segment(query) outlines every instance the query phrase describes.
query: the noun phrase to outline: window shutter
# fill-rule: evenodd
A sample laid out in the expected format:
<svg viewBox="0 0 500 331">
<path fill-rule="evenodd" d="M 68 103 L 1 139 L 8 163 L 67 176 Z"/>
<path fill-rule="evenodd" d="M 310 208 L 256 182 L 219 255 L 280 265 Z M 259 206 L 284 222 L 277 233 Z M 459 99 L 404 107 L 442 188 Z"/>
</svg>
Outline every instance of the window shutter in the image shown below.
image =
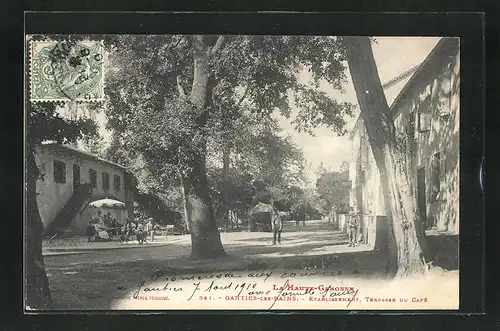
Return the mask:
<svg viewBox="0 0 500 331">
<path fill-rule="evenodd" d="M 449 63 L 443 76 L 440 82 L 438 97 L 438 110 L 439 116 L 447 118 L 451 112 L 451 96 L 452 84 L 451 63 Z"/>
<path fill-rule="evenodd" d="M 115 191 L 119 192 L 121 189 L 121 179 L 119 175 L 114 175 L 114 187 Z"/>
<path fill-rule="evenodd" d="M 96 188 L 97 186 L 97 171 L 93 169 L 89 169 L 89 172 L 90 182 L 93 188 Z"/>
<path fill-rule="evenodd" d="M 441 168 L 440 170 L 441 164 L 441 153 L 435 153 L 431 158 L 430 176 L 431 180 L 431 197 L 430 201 L 433 202 L 437 201 L 439 199 L 439 195 L 441 187 Z"/>
<path fill-rule="evenodd" d="M 408 126 L 407 131 L 408 129 L 408 135 L 411 137 L 413 137 L 415 132 L 415 112 L 413 111 L 411 111 L 408 116 Z"/>
<path fill-rule="evenodd" d="M 431 118 L 431 114 L 421 113 L 420 111 L 419 116 L 419 132 L 425 132 L 430 130 Z"/>
<path fill-rule="evenodd" d="M 440 153 L 440 166 L 439 164 L 440 170 L 440 176 L 441 180 L 444 180 L 446 175 L 446 160 L 445 155 L 444 153 Z"/>
<path fill-rule="evenodd" d="M 54 160 L 53 165 L 53 169 L 54 181 L 57 183 L 66 183 L 66 165 L 64 162 L 60 161 Z"/>
<path fill-rule="evenodd" d="M 440 155 L 441 155 L 440 158 L 440 190 L 442 192 L 446 191 L 447 187 L 446 174 L 446 156 L 444 152 L 441 152 Z M 441 200 L 443 200 L 443 196 L 441 192 Z"/>
<path fill-rule="evenodd" d="M 103 172 L 102 175 L 102 188 L 105 190 L 109 190 L 109 174 L 107 172 Z"/>
<path fill-rule="evenodd" d="M 363 147 L 363 153 L 364 167 L 365 169 L 369 169 L 370 165 L 369 154 L 370 144 L 369 146 L 369 141 L 365 140 L 365 143 Z"/>
</svg>

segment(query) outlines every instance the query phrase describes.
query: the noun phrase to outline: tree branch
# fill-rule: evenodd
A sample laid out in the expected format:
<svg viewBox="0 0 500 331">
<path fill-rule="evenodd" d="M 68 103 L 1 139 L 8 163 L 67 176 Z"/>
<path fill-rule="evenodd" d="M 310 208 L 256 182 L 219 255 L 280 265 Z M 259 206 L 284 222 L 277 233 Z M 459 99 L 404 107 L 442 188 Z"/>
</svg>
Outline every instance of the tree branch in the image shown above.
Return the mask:
<svg viewBox="0 0 500 331">
<path fill-rule="evenodd" d="M 177 83 L 177 87 L 179 94 L 179 96 L 183 99 L 187 98 L 186 97 L 186 94 L 183 87 L 182 88 L 181 81 L 181 77 L 179 74 L 176 78 Z"/>
<path fill-rule="evenodd" d="M 175 49 L 180 43 L 184 38 L 186 36 L 182 35 L 181 35 L 179 39 L 172 47 L 172 49 Z"/>
<path fill-rule="evenodd" d="M 217 51 L 218 53 L 222 47 L 223 43 L 224 44 L 226 37 L 221 35 L 222 36 L 219 36 L 215 44 L 212 48 L 210 52 L 211 57 L 212 56 L 216 55 Z"/>
<path fill-rule="evenodd" d="M 242 102 L 246 97 L 250 88 L 251 84 L 248 84 L 245 90 L 245 91 L 241 97 L 238 101 L 236 105 L 237 109 L 239 107 Z"/>
</svg>

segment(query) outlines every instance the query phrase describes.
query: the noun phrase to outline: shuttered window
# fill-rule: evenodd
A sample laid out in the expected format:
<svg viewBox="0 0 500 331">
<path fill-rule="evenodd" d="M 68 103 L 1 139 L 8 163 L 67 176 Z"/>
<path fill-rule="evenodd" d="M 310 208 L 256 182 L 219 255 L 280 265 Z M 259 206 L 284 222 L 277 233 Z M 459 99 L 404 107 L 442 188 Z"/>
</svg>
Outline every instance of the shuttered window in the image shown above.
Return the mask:
<svg viewBox="0 0 500 331">
<path fill-rule="evenodd" d="M 431 174 L 431 191 L 430 202 L 434 202 L 440 199 L 441 184 L 442 174 L 442 170 L 441 153 L 435 153 L 431 159 L 431 171 L 430 176 Z"/>
<path fill-rule="evenodd" d="M 449 63 L 445 71 L 439 80 L 439 85 L 437 107 L 439 116 L 447 118 L 450 114 L 451 110 L 451 103 L 452 81 L 452 76 L 451 63 Z"/>
<path fill-rule="evenodd" d="M 417 102 L 418 116 L 417 120 L 418 130 L 420 133 L 429 131 L 431 127 L 431 107 L 432 95 L 433 85 L 436 85 L 431 83 L 425 89 L 420 95 Z"/>
<path fill-rule="evenodd" d="M 102 175 L 102 186 L 103 190 L 109 190 L 110 185 L 109 174 L 107 172 L 103 172 Z"/>
<path fill-rule="evenodd" d="M 119 192 L 121 189 L 121 177 L 118 175 L 114 175 L 114 188 L 116 192 Z"/>
<path fill-rule="evenodd" d="M 90 169 L 89 172 L 90 182 L 93 188 L 96 188 L 97 186 L 97 171 L 93 169 Z"/>
<path fill-rule="evenodd" d="M 66 183 L 66 165 L 64 162 L 58 161 L 54 161 L 54 181 L 57 183 Z"/>
<path fill-rule="evenodd" d="M 408 114 L 408 120 L 407 133 L 410 138 L 413 138 L 415 135 L 415 119 L 416 121 L 415 111 L 413 111 Z"/>
<path fill-rule="evenodd" d="M 426 113 L 419 112 L 418 117 L 418 126 L 419 132 L 426 132 L 430 130 L 431 124 L 431 115 Z"/>
</svg>

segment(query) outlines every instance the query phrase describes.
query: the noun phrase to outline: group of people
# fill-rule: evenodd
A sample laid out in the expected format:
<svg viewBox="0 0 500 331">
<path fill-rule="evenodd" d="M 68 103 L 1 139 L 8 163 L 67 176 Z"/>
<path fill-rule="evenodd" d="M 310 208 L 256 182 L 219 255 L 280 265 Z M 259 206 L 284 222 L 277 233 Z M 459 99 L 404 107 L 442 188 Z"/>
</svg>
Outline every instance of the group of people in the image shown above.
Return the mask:
<svg viewBox="0 0 500 331">
<path fill-rule="evenodd" d="M 147 243 L 148 237 L 153 243 L 155 234 L 155 230 L 158 226 L 154 223 L 152 219 L 131 221 L 128 217 L 122 229 L 122 239 L 128 242 L 128 238 L 134 234 L 135 234 L 137 239 L 140 244 Z"/>
<path fill-rule="evenodd" d="M 110 240 L 110 235 L 112 235 L 118 228 L 120 224 L 115 218 L 113 218 L 109 212 L 103 216 L 101 210 L 99 210 L 96 217 L 92 218 L 87 229 L 88 241 L 94 241 L 99 239 L 102 240 Z"/>
<path fill-rule="evenodd" d="M 359 224 L 358 215 L 351 210 L 350 214 L 346 221 L 346 230 L 349 242 L 347 247 L 355 247 L 358 243 L 358 232 Z M 271 215 L 271 226 L 273 234 L 272 244 L 275 245 L 276 243 L 281 244 L 281 236 L 283 228 L 283 217 L 274 205 Z"/>
<path fill-rule="evenodd" d="M 111 240 L 111 235 L 120 235 L 120 240 L 124 241 L 128 241 L 131 236 L 135 235 L 137 240 L 140 244 L 147 243 L 148 236 L 151 242 L 154 241 L 154 231 L 157 226 L 152 219 L 139 220 L 133 221 L 127 218 L 124 224 L 122 224 L 112 217 L 110 213 L 104 215 L 100 209 L 89 223 L 87 234 L 89 242 L 94 241 L 106 241 Z"/>
</svg>

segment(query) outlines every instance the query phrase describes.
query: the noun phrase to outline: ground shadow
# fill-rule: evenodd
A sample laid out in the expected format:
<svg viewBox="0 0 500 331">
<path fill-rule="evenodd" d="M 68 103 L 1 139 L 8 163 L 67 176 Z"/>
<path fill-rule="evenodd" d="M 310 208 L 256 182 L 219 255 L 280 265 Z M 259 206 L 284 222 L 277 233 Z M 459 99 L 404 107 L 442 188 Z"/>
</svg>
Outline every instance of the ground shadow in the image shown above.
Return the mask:
<svg viewBox="0 0 500 331">
<path fill-rule="evenodd" d="M 187 275 L 229 271 L 255 271 L 292 269 L 313 272 L 325 277 L 340 276 L 355 277 L 364 279 L 379 278 L 392 278 L 393 274 L 387 272 L 387 258 L 382 254 L 372 251 L 367 251 L 311 256 L 304 256 L 299 253 L 292 255 L 265 257 L 266 258 L 255 257 L 250 254 L 240 255 L 241 251 L 237 250 L 231 250 L 230 254 L 225 257 L 209 260 L 194 260 L 184 256 L 165 259 L 114 262 L 104 265 L 96 265 L 91 268 L 84 265 L 74 268 L 74 274 L 69 276 L 59 274 L 51 277 L 51 286 L 53 298 L 55 303 L 51 309 L 57 310 L 98 309 L 113 309 L 115 303 L 123 299 L 143 281 L 147 282 L 151 281 L 151 275 L 157 270 L 161 270 L 167 275 Z"/>
<path fill-rule="evenodd" d="M 167 275 L 187 275 L 229 271 L 297 270 L 310 271 L 326 277 L 355 277 L 359 279 L 392 279 L 395 275 L 395 270 L 390 268 L 388 254 L 382 251 L 375 251 L 366 246 L 361 245 L 356 249 L 366 249 L 362 251 L 347 250 L 348 248 L 339 248 L 337 253 L 311 252 L 318 249 L 341 245 L 336 239 L 326 243 L 303 243 L 294 246 L 261 244 L 251 245 L 226 245 L 227 256 L 209 260 L 194 260 L 186 256 L 157 256 L 150 258 L 145 255 L 143 260 L 109 261 L 105 263 L 83 263 L 56 269 L 49 266 L 53 275 L 49 278 L 53 297 L 55 303 L 51 309 L 58 310 L 97 309 L 101 310 L 112 309 L 116 303 L 124 298 L 143 281 L 151 281 L 151 275 L 157 270 L 161 270 Z M 458 236 L 442 234 L 427 235 L 427 242 L 431 251 L 434 252 L 433 264 L 447 270 L 458 270 Z M 315 237 L 333 237 L 320 234 Z M 171 244 L 180 246 L 183 244 Z"/>
<path fill-rule="evenodd" d="M 459 270 L 459 236 L 454 234 L 438 234 L 432 235 L 427 235 L 426 240 L 429 250 L 432 254 L 431 259 L 434 266 L 440 267 L 446 270 Z"/>
</svg>

